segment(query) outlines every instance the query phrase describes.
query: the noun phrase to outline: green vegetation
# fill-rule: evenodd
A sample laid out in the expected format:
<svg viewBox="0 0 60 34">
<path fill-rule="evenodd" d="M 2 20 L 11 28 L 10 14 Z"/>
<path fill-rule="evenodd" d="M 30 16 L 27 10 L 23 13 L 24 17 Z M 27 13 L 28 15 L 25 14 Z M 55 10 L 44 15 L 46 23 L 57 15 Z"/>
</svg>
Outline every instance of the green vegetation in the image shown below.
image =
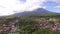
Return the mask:
<svg viewBox="0 0 60 34">
<path fill-rule="evenodd" d="M 60 34 L 60 32 L 56 32 L 48 29 L 40 29 L 36 31 L 31 34 Z"/>
<path fill-rule="evenodd" d="M 4 24 L 6 24 L 12 21 L 14 21 L 18 19 L 20 21 L 16 22 L 15 26 L 16 25 L 18 25 L 20 30 L 20 32 L 19 30 L 20 34 L 60 34 L 60 32 L 58 32 L 48 29 L 50 28 L 41 29 L 37 26 L 40 26 L 38 24 L 40 23 L 34 20 L 39 19 L 41 18 L 35 18 L 31 17 L 33 18 L 27 17 L 29 18 L 19 17 L 15 17 L 13 18 L 3 18 L 5 19 L 0 18 L 0 20 L 3 20 L 0 22 L 0 26 Z M 50 21 L 51 24 L 54 24 L 54 21 Z M 49 18 L 44 18 L 47 20 L 51 19 L 48 17 Z M 60 23 L 60 19 L 58 17 L 59 21 Z M 3 34 L 1 31 L 0 34 Z"/>
</svg>

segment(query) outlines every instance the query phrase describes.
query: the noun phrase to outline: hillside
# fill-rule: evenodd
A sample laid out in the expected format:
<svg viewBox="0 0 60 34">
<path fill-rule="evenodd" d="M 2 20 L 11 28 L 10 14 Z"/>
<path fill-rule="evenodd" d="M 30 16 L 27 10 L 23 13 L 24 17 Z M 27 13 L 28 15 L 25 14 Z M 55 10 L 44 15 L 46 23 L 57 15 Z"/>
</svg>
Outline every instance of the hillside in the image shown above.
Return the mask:
<svg viewBox="0 0 60 34">
<path fill-rule="evenodd" d="M 15 16 L 35 16 L 46 15 L 56 15 L 57 14 L 58 16 L 58 13 L 52 12 L 42 8 L 38 8 L 38 9 L 31 11 L 26 11 L 18 13 L 12 14 Z"/>
</svg>

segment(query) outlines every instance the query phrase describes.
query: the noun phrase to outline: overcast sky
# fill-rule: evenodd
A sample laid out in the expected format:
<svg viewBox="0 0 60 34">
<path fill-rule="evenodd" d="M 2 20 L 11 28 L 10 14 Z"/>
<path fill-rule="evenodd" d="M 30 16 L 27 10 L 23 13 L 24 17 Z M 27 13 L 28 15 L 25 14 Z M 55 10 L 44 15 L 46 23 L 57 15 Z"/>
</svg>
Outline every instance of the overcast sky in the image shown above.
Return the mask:
<svg viewBox="0 0 60 34">
<path fill-rule="evenodd" d="M 59 13 L 60 11 L 60 0 L 0 0 L 0 16 L 4 15 L 8 15 L 13 14 L 17 12 L 30 11 L 31 11 L 38 8 L 42 8 L 46 9 L 50 11 L 57 12 Z"/>
</svg>

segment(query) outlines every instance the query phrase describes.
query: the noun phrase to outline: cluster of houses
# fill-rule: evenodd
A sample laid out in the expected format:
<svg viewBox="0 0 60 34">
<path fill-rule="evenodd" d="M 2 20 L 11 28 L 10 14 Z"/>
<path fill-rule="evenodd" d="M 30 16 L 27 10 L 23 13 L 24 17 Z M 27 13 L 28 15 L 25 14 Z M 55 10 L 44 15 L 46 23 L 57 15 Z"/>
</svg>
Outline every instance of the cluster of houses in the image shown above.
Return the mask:
<svg viewBox="0 0 60 34">
<path fill-rule="evenodd" d="M 19 26 L 15 24 L 17 23 L 15 22 L 18 22 L 18 20 L 14 20 L 16 21 L 12 21 L 7 24 L 2 24 L 4 25 L 0 26 L 0 32 L 4 32 L 2 33 L 7 34 L 11 32 L 15 32 L 19 31 Z"/>
<path fill-rule="evenodd" d="M 35 20 L 38 22 L 38 26 L 40 29 L 44 28 L 42 29 L 49 28 L 51 30 L 55 31 L 59 31 L 60 33 L 60 25 L 59 20 L 54 18 L 49 18 L 51 19 L 47 20 L 45 18 L 43 19 L 39 19 Z M 53 21 L 54 23 L 55 24 L 51 24 L 50 21 Z"/>
<path fill-rule="evenodd" d="M 59 22 L 55 22 L 55 23 L 50 25 L 50 29 L 55 31 L 59 31 L 60 33 L 60 23 Z"/>
<path fill-rule="evenodd" d="M 42 27 L 43 29 L 49 27 L 50 24 L 48 20 L 42 19 L 37 19 L 39 20 L 35 20 L 38 22 L 37 27 L 41 29 Z"/>
</svg>

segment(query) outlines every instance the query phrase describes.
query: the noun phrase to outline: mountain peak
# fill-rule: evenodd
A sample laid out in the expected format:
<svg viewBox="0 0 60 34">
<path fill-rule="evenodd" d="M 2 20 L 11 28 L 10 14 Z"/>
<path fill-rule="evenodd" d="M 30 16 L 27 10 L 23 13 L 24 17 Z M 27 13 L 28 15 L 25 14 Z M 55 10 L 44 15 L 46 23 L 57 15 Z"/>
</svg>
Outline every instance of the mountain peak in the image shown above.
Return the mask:
<svg viewBox="0 0 60 34">
<path fill-rule="evenodd" d="M 51 13 L 49 14 L 54 13 L 42 8 L 37 8 L 39 9 L 36 9 L 32 11 L 28 11 L 19 13 L 16 13 L 13 15 L 18 16 L 29 15 L 39 15 L 43 14 L 47 14 Z"/>
</svg>

